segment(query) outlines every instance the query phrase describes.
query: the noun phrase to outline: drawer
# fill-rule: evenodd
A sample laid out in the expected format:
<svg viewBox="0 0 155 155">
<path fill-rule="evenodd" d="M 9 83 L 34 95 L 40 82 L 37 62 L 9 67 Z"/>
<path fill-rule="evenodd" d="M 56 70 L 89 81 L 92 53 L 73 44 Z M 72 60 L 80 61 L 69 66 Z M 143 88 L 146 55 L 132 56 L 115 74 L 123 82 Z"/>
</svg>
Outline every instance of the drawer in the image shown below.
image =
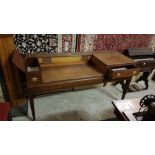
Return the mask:
<svg viewBox="0 0 155 155">
<path fill-rule="evenodd" d="M 128 68 L 110 68 L 107 74 L 108 78 L 113 79 L 125 78 L 134 76 L 139 74 L 140 70 L 139 68 L 134 67 L 130 67 Z"/>
<path fill-rule="evenodd" d="M 27 81 L 28 85 L 32 85 L 39 84 L 42 82 L 42 78 L 40 68 L 40 66 L 37 58 L 29 58 L 26 60 L 27 72 Z"/>
<path fill-rule="evenodd" d="M 28 71 L 27 76 L 28 85 L 39 84 L 42 82 L 41 72 L 29 72 Z"/>
<path fill-rule="evenodd" d="M 138 62 L 136 63 L 137 67 L 143 68 L 147 68 L 154 69 L 155 67 L 155 61 L 141 61 L 143 62 Z"/>
</svg>

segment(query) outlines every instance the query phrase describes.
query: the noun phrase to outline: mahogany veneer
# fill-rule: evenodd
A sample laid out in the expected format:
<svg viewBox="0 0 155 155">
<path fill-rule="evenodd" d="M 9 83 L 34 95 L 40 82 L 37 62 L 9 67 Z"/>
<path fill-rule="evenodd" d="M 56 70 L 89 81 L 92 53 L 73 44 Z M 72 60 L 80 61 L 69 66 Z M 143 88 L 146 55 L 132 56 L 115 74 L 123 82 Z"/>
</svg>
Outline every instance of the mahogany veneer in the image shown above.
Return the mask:
<svg viewBox="0 0 155 155">
<path fill-rule="evenodd" d="M 124 98 L 128 87 L 132 77 L 133 76 L 139 73 L 139 69 L 135 66 L 135 62 L 129 58 L 121 54 L 116 51 L 108 51 L 96 54 L 86 54 L 86 53 L 79 55 L 75 55 L 77 54 L 66 56 L 68 55 L 57 55 L 53 56 L 46 54 L 42 55 L 36 54 L 27 55 L 25 59 L 26 66 L 27 86 L 24 92 L 28 97 L 30 101 L 31 108 L 33 117 L 33 120 L 35 120 L 35 116 L 34 101 L 33 99 L 36 95 L 48 93 L 68 88 L 72 88 L 82 86 L 102 83 L 112 81 L 120 81 L 126 80 L 126 84 L 123 90 L 122 98 Z"/>
</svg>

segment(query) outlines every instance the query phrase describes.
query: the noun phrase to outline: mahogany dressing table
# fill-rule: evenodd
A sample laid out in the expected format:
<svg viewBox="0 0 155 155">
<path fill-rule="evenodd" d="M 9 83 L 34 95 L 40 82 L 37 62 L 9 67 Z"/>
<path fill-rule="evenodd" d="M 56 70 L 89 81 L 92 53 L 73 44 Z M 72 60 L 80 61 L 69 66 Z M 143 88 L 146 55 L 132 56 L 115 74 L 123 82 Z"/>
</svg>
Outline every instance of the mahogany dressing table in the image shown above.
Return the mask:
<svg viewBox="0 0 155 155">
<path fill-rule="evenodd" d="M 61 55 L 55 54 L 57 55 L 43 54 L 36 54 L 26 55 L 24 60 L 25 66 L 26 80 L 27 84 L 25 89 L 23 89 L 24 95 L 28 97 L 30 103 L 33 119 L 34 120 L 36 119 L 35 114 L 34 101 L 34 97 L 38 95 L 50 93 L 56 91 L 62 90 L 68 88 L 72 88 L 76 87 L 103 83 L 115 81 L 122 81 L 126 80 L 126 83 L 123 89 L 122 100 L 125 96 L 128 88 L 132 77 L 139 73 L 139 68 L 135 67 L 135 62 L 129 58 L 116 51 L 103 51 L 102 53 L 98 52 L 97 54 L 85 53 L 79 54 L 65 55 Z M 23 63 L 22 64 L 23 67 Z"/>
</svg>

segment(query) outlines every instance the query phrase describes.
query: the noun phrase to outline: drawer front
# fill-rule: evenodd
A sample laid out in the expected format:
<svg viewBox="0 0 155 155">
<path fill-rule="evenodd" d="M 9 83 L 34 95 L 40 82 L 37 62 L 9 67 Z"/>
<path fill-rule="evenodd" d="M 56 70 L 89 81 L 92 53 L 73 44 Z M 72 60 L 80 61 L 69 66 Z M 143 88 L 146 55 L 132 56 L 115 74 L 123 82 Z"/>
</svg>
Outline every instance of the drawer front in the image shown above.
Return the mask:
<svg viewBox="0 0 155 155">
<path fill-rule="evenodd" d="M 108 77 L 112 79 L 116 79 L 123 78 L 131 77 L 139 74 L 140 70 L 141 69 L 135 68 L 133 68 L 131 69 L 122 70 L 118 71 L 113 71 L 111 68 L 108 72 Z"/>
<path fill-rule="evenodd" d="M 147 61 L 141 61 L 143 62 L 138 62 L 136 63 L 137 67 L 143 68 L 147 68 L 154 69 L 155 67 L 155 61 L 149 61 L 151 62 Z"/>
<path fill-rule="evenodd" d="M 27 73 L 27 77 L 28 85 L 40 84 L 42 82 L 41 73 L 39 72 L 29 72 L 31 73 Z"/>
</svg>

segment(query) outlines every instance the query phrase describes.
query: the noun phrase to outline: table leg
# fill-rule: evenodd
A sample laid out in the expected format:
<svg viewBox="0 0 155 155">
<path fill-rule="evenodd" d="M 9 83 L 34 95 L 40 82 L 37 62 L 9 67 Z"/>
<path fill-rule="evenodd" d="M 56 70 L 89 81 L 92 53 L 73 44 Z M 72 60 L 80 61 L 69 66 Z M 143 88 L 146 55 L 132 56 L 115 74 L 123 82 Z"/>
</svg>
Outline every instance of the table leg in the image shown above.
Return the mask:
<svg viewBox="0 0 155 155">
<path fill-rule="evenodd" d="M 144 72 L 142 76 L 139 77 L 136 81 L 136 82 L 143 81 L 144 81 L 146 88 L 144 89 L 148 89 L 149 85 L 148 84 L 148 78 L 150 74 L 150 71 L 146 71 L 148 72 Z"/>
<path fill-rule="evenodd" d="M 11 109 L 8 114 L 8 121 L 12 121 L 12 118 Z"/>
<path fill-rule="evenodd" d="M 117 86 L 115 85 L 120 84 L 122 88 L 123 91 L 125 85 L 124 82 L 125 81 L 118 81 L 114 83 L 114 86 Z"/>
<path fill-rule="evenodd" d="M 128 79 L 127 81 L 126 79 L 126 82 L 123 88 L 123 92 L 121 100 L 122 99 L 124 99 L 130 84 L 131 80 L 132 79 Z"/>
<path fill-rule="evenodd" d="M 33 119 L 35 121 L 36 120 L 35 115 L 34 100 L 33 96 L 29 96 L 30 105 Z"/>
</svg>

